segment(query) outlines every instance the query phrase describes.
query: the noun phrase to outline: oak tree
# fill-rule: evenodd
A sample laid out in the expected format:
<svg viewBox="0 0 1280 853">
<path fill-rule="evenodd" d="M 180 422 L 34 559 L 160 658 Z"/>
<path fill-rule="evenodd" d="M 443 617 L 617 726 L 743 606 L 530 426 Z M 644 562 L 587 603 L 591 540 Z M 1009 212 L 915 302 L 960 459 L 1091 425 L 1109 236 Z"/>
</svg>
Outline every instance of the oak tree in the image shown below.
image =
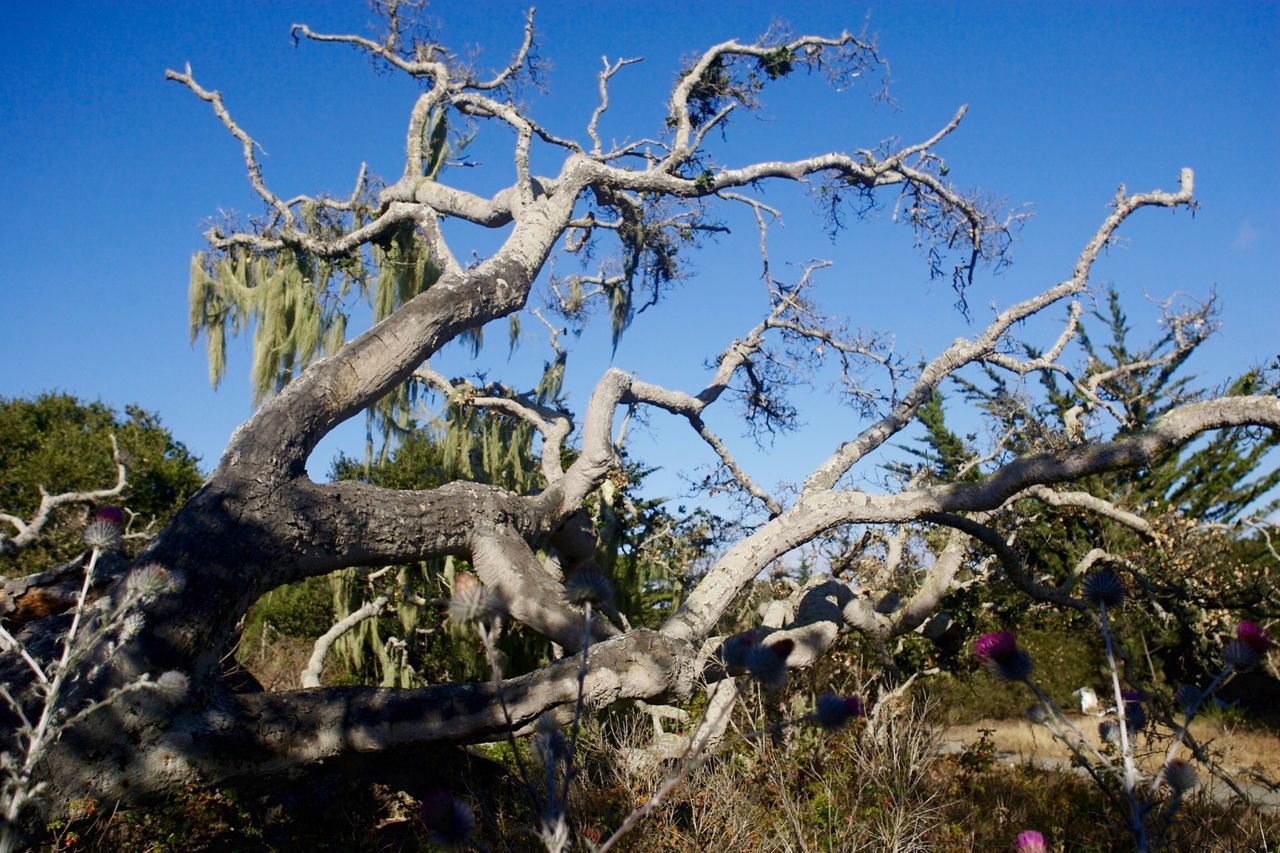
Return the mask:
<svg viewBox="0 0 1280 853">
<path fill-rule="evenodd" d="M 768 263 L 767 234 L 780 211 L 765 200 L 772 187 L 804 181 L 826 203 L 887 201 L 921 250 L 928 268 L 963 292 L 979 269 L 1004 262 L 1017 218 L 956 187 L 937 146 L 962 126 L 964 107 L 926 139 L 819 152 L 797 159 L 737 160 L 730 117 L 753 110 L 770 91 L 804 72 L 840 88 L 885 68 L 874 43 L 864 35 L 794 36 L 776 30 L 755 41 L 724 40 L 695 56 L 674 76 L 662 124 L 647 138 L 608 143 L 600 128 L 610 102 L 610 84 L 633 60 L 606 61 L 598 79 L 599 99 L 582 130 L 541 125 L 517 88 L 536 67 L 532 13 L 509 65 L 484 73 L 430 38 L 414 38 L 394 5 L 380 39 L 294 26 L 295 39 L 319 49 L 352 48 L 422 85 L 406 119 L 403 170 L 374 191 L 363 170 L 350 197 L 277 196 L 261 170 L 253 137 L 235 118 L 233 101 L 206 87 L 190 67 L 167 76 L 207 105 L 240 148 L 264 216 L 211 229 L 191 273 L 194 328 L 209 337 L 216 374 L 223 340 L 258 317 L 276 325 L 258 327 L 261 405 L 233 435 L 216 469 L 138 558 L 128 577 L 149 571 L 146 596 L 109 593 L 94 608 L 104 626 L 117 606 L 137 611 L 130 636 L 82 630 L 64 706 L 74 713 L 145 676 L 181 672 L 187 690 L 141 691 L 82 715 L 43 756 L 44 776 L 61 796 L 139 797 L 191 781 L 267 780 L 317 766 L 358 767 L 371 756 L 411 757 L 440 747 L 494 740 L 509 726 L 491 682 L 261 691 L 225 671 L 242 617 L 257 598 L 285 584 L 338 572 L 452 557 L 466 561 L 515 621 L 570 653 L 582 647 L 582 612 L 564 596 L 565 581 L 594 560 L 594 530 L 582 510 L 620 469 L 620 412 L 667 412 L 701 438 L 720 468 L 714 487 L 733 489 L 753 511 L 735 538 L 682 593 L 679 605 L 657 628 L 598 618 L 593 627 L 584 701 L 594 709 L 628 698 L 672 702 L 708 689 L 713 708 L 733 700 L 736 683 L 717 656 L 716 625 L 738 594 L 785 554 L 855 528 L 892 531 L 916 524 L 938 533 L 911 546 L 937 548 L 916 573 L 868 560 L 821 567 L 765 615 L 765 629 L 794 642 L 786 666 L 807 667 L 848 630 L 883 641 L 923 627 L 945 595 L 963 580 L 1012 586 L 1033 599 L 1082 608 L 1074 577 L 1047 582 L 997 523 L 1002 508 L 1028 499 L 1142 525 L 1139 516 L 1071 485 L 1094 474 L 1148 466 L 1211 430 L 1280 427 L 1280 399 L 1246 390 L 1171 405 L 1150 421 L 1131 424 L 1090 374 L 1071 369 L 1094 265 L 1132 215 L 1194 205 L 1194 173 L 1184 168 L 1172 190 L 1116 191 L 1110 211 L 1083 241 L 1068 275 L 1005 305 L 915 368 L 894 354 L 887 338 L 853 333 L 818 309 L 819 264 L 784 282 Z M 721 342 L 708 376 L 669 388 L 614 368 L 603 370 L 585 409 L 570 412 L 553 394 L 443 376 L 429 362 L 444 346 L 527 309 L 540 282 L 555 309 L 572 319 L 602 302 L 616 336 L 682 272 L 681 257 L 719 225 L 717 210 L 745 209 L 756 220 L 768 309 L 737 340 Z M 429 389 L 442 393 L 459 412 L 492 411 L 532 437 L 536 468 L 518 489 L 454 478 L 430 488 L 402 489 L 354 480 L 314 483 L 305 467 L 318 442 L 338 425 L 373 409 L 394 420 L 406 397 Z M 983 449 L 951 483 L 918 478 L 877 493 L 854 485 L 875 451 L 900 438 L 946 378 L 976 367 L 1017 379 L 1051 373 L 1064 397 L 1062 440 L 1021 453 L 1012 436 Z M 848 436 L 790 489 L 770 489 L 754 478 L 705 419 L 708 409 L 739 402 L 746 427 L 766 431 L 797 416 L 784 395 L 788 367 L 820 353 L 839 362 L 853 411 L 839 414 Z M 510 723 L 522 731 L 545 712 L 570 716 L 578 694 L 578 662 L 569 656 L 502 682 Z M 468 189 L 474 170 L 438 169 L 449 127 L 471 123 L 477 132 L 510 134 L 514 182 L 490 196 Z M 474 260 L 457 257 L 447 237 L 452 220 L 500 233 L 498 248 Z M 377 323 L 349 339 L 340 300 L 355 291 L 374 294 Z M 549 277 L 554 257 L 591 254 L 593 266 L 576 275 Z M 1037 315 L 1058 321 L 1047 340 L 1019 341 Z M 21 682 L 22 662 L 4 656 L 4 681 Z"/>
</svg>

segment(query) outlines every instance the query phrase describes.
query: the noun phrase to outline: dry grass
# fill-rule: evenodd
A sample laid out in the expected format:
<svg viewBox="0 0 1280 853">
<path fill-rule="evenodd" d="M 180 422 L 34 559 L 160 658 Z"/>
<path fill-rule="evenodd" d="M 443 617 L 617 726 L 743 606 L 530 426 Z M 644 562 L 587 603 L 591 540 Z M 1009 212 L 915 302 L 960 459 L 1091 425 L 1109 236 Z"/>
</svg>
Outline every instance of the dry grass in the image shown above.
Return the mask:
<svg viewBox="0 0 1280 853">
<path fill-rule="evenodd" d="M 238 662 L 259 681 L 265 690 L 288 690 L 300 687 L 300 674 L 308 662 L 314 647 L 314 640 L 288 636 L 274 637 L 264 648 L 256 649 L 241 648 L 237 655 Z"/>
<path fill-rule="evenodd" d="M 1191 735 L 1206 747 L 1226 769 L 1238 772 L 1250 771 L 1272 779 L 1280 779 L 1280 734 L 1239 726 L 1229 726 L 1213 720 L 1198 719 L 1192 722 Z M 1049 758 L 1066 762 L 1072 757 L 1065 746 L 1051 736 L 1045 728 L 1023 720 L 983 720 L 978 722 L 951 726 L 946 730 L 945 739 L 950 749 L 961 748 L 978 740 L 983 730 L 994 730 L 991 738 L 998 752 L 1021 761 Z M 1145 735 L 1138 740 L 1140 765 L 1150 773 L 1162 764 L 1167 741 L 1165 737 L 1149 738 Z M 1100 748 L 1096 719 L 1078 715 L 1071 715 L 1076 725 Z M 1184 748 L 1181 757 L 1188 757 Z"/>
</svg>

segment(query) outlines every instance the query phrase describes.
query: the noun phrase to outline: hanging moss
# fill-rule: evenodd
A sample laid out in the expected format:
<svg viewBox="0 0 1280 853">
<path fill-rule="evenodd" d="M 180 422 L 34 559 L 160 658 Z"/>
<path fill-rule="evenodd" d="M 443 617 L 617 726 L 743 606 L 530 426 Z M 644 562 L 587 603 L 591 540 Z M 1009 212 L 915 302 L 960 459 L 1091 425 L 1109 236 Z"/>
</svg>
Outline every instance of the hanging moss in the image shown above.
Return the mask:
<svg viewBox="0 0 1280 853">
<path fill-rule="evenodd" d="M 342 258 L 320 258 L 296 247 L 265 251 L 242 245 L 193 255 L 189 287 L 189 323 L 193 343 L 202 333 L 206 337 L 210 383 L 216 388 L 225 373 L 227 340 L 252 329 L 250 377 L 255 404 L 275 394 L 316 358 L 336 352 L 345 342 L 351 297 L 367 300 L 378 322 L 433 285 L 442 273 L 414 225 L 406 222 L 379 243 Z M 297 227 L 313 238 L 331 240 L 365 224 L 377 214 L 372 198 L 358 199 L 352 210 L 346 212 L 310 200 L 297 207 Z M 403 386 L 375 405 L 370 425 L 385 437 L 404 432 L 416 400 L 411 389 Z M 448 127 L 442 111 L 432 115 L 423 130 L 424 180 L 435 180 L 449 155 Z M 467 339 L 478 348 L 478 335 Z"/>
</svg>

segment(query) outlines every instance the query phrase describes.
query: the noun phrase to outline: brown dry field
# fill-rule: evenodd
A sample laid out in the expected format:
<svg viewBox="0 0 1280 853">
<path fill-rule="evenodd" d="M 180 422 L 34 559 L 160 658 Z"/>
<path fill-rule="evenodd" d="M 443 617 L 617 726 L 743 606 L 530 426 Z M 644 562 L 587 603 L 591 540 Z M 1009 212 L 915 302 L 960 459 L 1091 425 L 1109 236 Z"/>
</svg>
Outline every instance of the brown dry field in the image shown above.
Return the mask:
<svg viewBox="0 0 1280 853">
<path fill-rule="evenodd" d="M 1211 720 L 1194 720 L 1191 727 L 1191 734 L 1237 782 L 1247 787 L 1251 796 L 1258 796 L 1268 807 L 1280 807 L 1280 794 L 1258 787 L 1255 774 L 1269 780 L 1280 781 L 1280 734 L 1242 726 L 1230 726 Z M 1069 766 L 1070 752 L 1044 728 L 1023 720 L 985 720 L 972 723 L 950 726 L 944 731 L 945 749 L 952 752 L 960 751 L 979 740 L 983 729 L 993 729 L 992 740 L 999 760 L 1005 763 L 1055 763 L 1065 768 Z M 1150 773 L 1160 767 L 1169 741 L 1164 738 L 1154 742 L 1143 736 L 1138 741 L 1139 766 Z M 1072 714 L 1071 721 L 1099 747 L 1096 718 Z M 1190 758 L 1184 745 L 1178 757 Z"/>
</svg>

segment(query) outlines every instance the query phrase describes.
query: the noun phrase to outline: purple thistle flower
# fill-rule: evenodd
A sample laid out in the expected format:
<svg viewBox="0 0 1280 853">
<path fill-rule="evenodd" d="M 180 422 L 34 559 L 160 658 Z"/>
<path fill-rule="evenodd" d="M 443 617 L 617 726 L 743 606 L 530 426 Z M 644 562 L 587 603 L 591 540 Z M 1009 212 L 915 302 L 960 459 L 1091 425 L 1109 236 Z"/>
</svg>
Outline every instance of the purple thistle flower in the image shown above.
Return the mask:
<svg viewBox="0 0 1280 853">
<path fill-rule="evenodd" d="M 1042 834 L 1035 830 L 1025 830 L 1018 835 L 1013 846 L 1014 853 L 1047 853 L 1047 848 L 1045 840 Z"/>
<path fill-rule="evenodd" d="M 1250 620 L 1245 620 L 1238 625 L 1236 631 L 1237 640 L 1249 646 L 1260 656 L 1266 654 L 1270 647 L 1271 640 L 1266 630 L 1256 623 Z"/>
<path fill-rule="evenodd" d="M 106 521 L 120 528 L 125 527 L 125 515 L 121 508 L 113 506 L 109 506 L 98 509 L 93 516 L 93 521 Z"/>
<path fill-rule="evenodd" d="M 1032 661 L 1028 654 L 1017 647 L 1015 635 L 1008 631 L 983 633 L 975 642 L 974 653 L 991 673 L 1004 680 L 1011 681 L 1024 681 L 1032 670 Z"/>
<path fill-rule="evenodd" d="M 981 661 L 985 663 L 992 661 L 999 662 L 1006 660 L 1018 652 L 1015 635 L 1008 631 L 998 631 L 985 633 L 979 636 L 974 645 L 974 654 Z"/>
</svg>

